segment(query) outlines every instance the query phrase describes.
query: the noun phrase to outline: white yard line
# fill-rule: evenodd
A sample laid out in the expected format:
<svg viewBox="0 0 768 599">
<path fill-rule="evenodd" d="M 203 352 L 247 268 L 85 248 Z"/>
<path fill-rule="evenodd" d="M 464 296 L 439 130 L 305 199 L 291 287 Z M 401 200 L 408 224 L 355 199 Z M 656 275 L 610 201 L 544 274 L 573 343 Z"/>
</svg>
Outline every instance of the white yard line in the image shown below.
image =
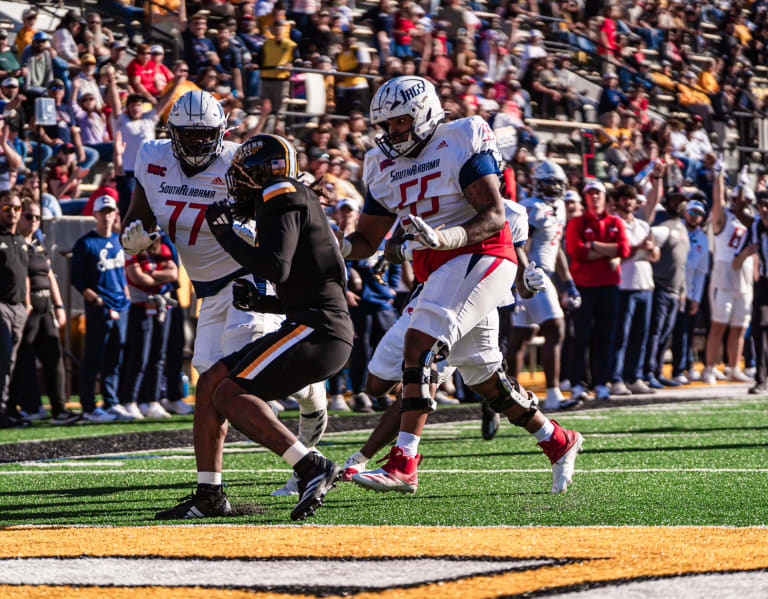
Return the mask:
<svg viewBox="0 0 768 599">
<path fill-rule="evenodd" d="M 574 470 L 582 474 L 628 474 L 651 473 L 768 473 L 768 468 L 653 468 L 625 469 L 618 468 L 610 469 Z M 79 470 L 34 470 L 0 471 L 0 476 L 52 474 L 184 474 L 189 474 L 192 470 L 186 469 L 149 469 L 91 470 L 81 469 Z M 552 469 L 545 468 L 541 469 L 483 469 L 479 470 L 465 469 L 425 469 L 419 470 L 419 474 L 480 474 L 484 475 L 497 474 L 550 473 Z M 224 474 L 240 473 L 245 474 L 280 473 L 292 473 L 291 469 L 225 469 Z"/>
</svg>

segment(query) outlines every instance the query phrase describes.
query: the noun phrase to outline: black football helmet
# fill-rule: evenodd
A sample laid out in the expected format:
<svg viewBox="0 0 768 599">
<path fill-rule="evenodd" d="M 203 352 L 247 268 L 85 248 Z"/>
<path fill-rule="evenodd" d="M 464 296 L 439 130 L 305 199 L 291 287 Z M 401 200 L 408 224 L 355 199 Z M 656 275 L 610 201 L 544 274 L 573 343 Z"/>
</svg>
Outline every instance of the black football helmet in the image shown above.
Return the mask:
<svg viewBox="0 0 768 599">
<path fill-rule="evenodd" d="M 255 201 L 261 199 L 261 190 L 267 181 L 279 177 L 297 178 L 297 152 L 288 140 L 280 136 L 268 134 L 260 134 L 250 138 L 237 149 L 226 175 L 226 181 L 231 202 L 233 215 L 239 220 L 251 219 L 254 215 Z"/>
</svg>

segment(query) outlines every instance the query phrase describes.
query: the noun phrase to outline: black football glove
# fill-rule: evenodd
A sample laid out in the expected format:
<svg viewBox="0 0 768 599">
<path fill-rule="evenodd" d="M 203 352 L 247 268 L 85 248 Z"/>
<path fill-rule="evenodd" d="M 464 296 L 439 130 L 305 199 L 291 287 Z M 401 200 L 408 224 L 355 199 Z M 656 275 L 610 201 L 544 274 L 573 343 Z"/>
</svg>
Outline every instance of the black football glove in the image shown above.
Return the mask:
<svg viewBox="0 0 768 599">
<path fill-rule="evenodd" d="M 205 217 L 211 231 L 217 239 L 222 236 L 232 231 L 232 227 L 233 219 L 230 206 L 226 200 L 222 200 L 213 203 L 208 206 L 205 212 Z"/>
<path fill-rule="evenodd" d="M 262 313 L 282 313 L 282 309 L 279 304 L 277 297 L 264 294 L 258 291 L 255 285 L 250 280 L 243 278 L 238 278 L 233 281 L 233 305 L 238 310 Z"/>
</svg>

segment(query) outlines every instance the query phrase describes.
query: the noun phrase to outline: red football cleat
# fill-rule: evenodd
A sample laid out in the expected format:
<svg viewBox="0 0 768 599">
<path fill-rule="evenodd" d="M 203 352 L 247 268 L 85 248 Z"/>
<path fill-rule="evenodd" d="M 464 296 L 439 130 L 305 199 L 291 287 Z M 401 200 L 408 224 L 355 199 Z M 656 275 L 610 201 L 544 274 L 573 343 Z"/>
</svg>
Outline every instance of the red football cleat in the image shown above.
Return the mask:
<svg viewBox="0 0 768 599">
<path fill-rule="evenodd" d="M 352 476 L 352 481 L 362 487 L 381 492 L 393 491 L 414 494 L 418 486 L 417 468 L 422 459 L 423 455 L 405 456 L 401 448 L 394 446 L 388 455 L 381 459 L 377 463 L 387 460 L 385 465 L 375 470 L 358 473 Z"/>
<path fill-rule="evenodd" d="M 549 440 L 538 444 L 543 450 L 545 454 L 551 461 L 553 473 L 553 480 L 551 493 L 555 494 L 567 491 L 567 487 L 572 481 L 576 456 L 582 450 L 583 438 L 581 434 L 575 431 L 562 428 L 556 420 L 551 420 L 555 429 Z"/>
</svg>

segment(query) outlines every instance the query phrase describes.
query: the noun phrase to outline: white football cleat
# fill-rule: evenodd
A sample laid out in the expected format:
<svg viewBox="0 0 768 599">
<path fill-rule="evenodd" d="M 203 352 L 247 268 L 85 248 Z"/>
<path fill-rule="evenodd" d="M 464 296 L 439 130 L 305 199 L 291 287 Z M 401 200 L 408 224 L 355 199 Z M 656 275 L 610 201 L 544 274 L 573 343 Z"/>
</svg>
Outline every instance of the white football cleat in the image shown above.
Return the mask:
<svg viewBox="0 0 768 599">
<path fill-rule="evenodd" d="M 551 493 L 556 494 L 566 492 L 568 485 L 572 483 L 574 471 L 574 465 L 577 454 L 581 451 L 583 443 L 583 436 L 576 431 L 562 428 L 556 420 L 550 420 L 555 428 L 549 440 L 538 443 L 552 463 L 553 478 Z"/>
<path fill-rule="evenodd" d="M 355 475 L 365 471 L 366 466 L 368 459 L 359 451 L 346 459 L 343 465 L 343 473 L 342 480 L 347 482 L 352 481 L 352 477 Z"/>
<path fill-rule="evenodd" d="M 381 492 L 395 491 L 405 494 L 414 494 L 418 487 L 418 477 L 417 468 L 422 459 L 422 455 L 410 456 L 405 456 L 401 448 L 394 446 L 390 453 L 377 462 L 388 461 L 381 468 L 356 474 L 352 478 L 353 482 L 364 488 Z"/>
<path fill-rule="evenodd" d="M 179 415 L 186 415 L 194 413 L 194 406 L 180 399 L 179 400 L 171 401 L 167 399 L 162 399 L 160 403 L 163 408 L 169 413 Z"/>
<path fill-rule="evenodd" d="M 292 475 L 285 484 L 284 486 L 275 490 L 270 493 L 271 496 L 296 496 L 299 494 L 298 485 L 298 480 L 295 474 Z"/>
</svg>

